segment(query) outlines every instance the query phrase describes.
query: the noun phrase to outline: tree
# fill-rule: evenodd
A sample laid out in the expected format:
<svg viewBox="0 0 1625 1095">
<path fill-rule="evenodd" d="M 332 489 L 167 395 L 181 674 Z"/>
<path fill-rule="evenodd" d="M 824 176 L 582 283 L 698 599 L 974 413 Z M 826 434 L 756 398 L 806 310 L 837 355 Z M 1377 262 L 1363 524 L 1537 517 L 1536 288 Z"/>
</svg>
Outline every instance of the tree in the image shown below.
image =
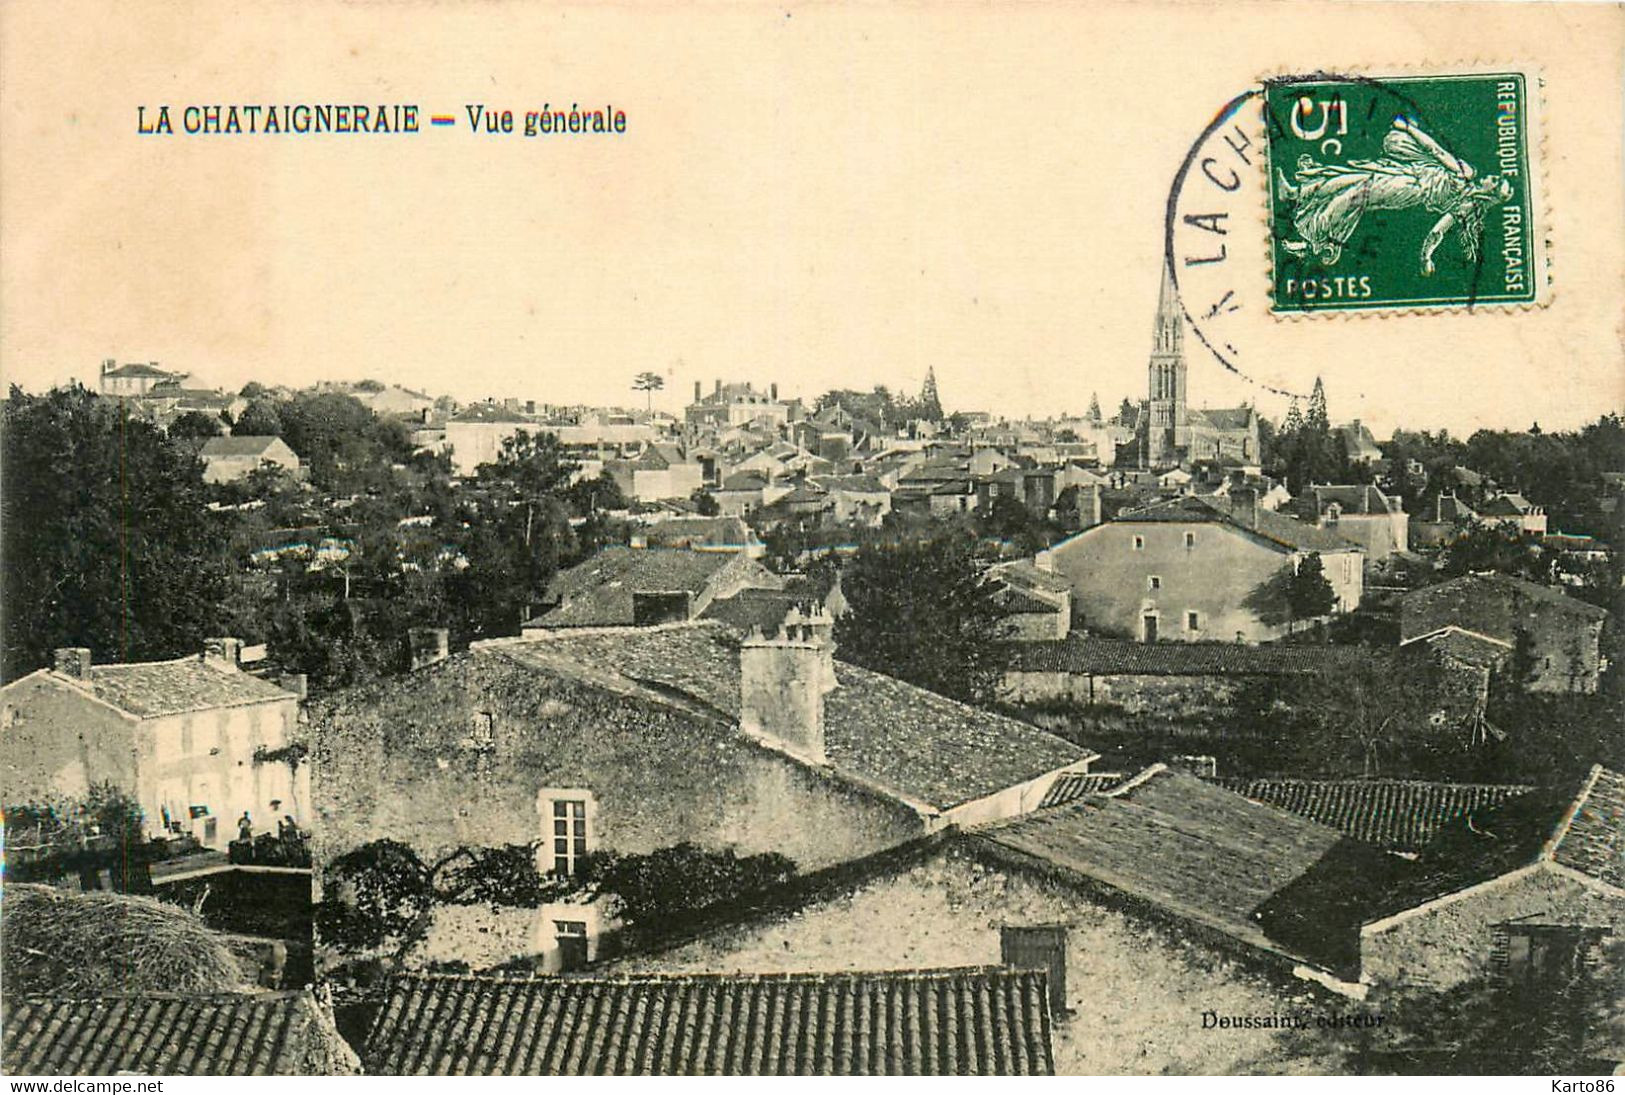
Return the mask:
<svg viewBox="0 0 1625 1095">
<path fill-rule="evenodd" d="M 224 430 L 226 424 L 217 416 L 197 411 L 188 411 L 176 417 L 170 424 L 167 431 L 169 437 L 178 440 L 206 440 L 220 435 Z"/>
<path fill-rule="evenodd" d="M 1305 425 L 1311 429 L 1324 430 L 1330 426 L 1326 397 L 1322 380 L 1318 375 L 1314 383 L 1305 419 Z"/>
<path fill-rule="evenodd" d="M 663 376 L 649 370 L 638 374 L 633 380 L 632 390 L 646 392 L 646 409 L 652 409 L 652 394 L 656 391 L 663 390 L 665 382 Z"/>
<path fill-rule="evenodd" d="M 1335 592 L 1326 578 L 1319 552 L 1309 552 L 1299 563 L 1287 584 L 1286 594 L 1288 607 L 1294 620 L 1314 619 L 1330 614 L 1336 604 Z"/>
<path fill-rule="evenodd" d="M 574 516 L 589 518 L 605 510 L 627 510 L 631 503 L 615 479 L 606 473 L 595 477 L 579 479 L 564 490 L 563 495 Z"/>
<path fill-rule="evenodd" d="M 699 515 L 708 517 L 720 515 L 720 505 L 711 493 L 703 487 L 699 487 L 692 492 L 690 497 L 696 506 L 696 511 Z"/>
<path fill-rule="evenodd" d="M 200 636 L 215 634 L 227 579 L 226 520 L 208 510 L 201 462 L 188 445 L 168 439 L 152 425 L 130 417 L 124 407 L 75 386 L 32 397 L 13 386 L 4 409 L 4 429 L 0 443 L 0 542 L 3 546 L 4 676 L 10 680 L 47 663 L 54 647 L 86 646 L 102 660 L 154 660 L 195 652 Z"/>
<path fill-rule="evenodd" d="M 842 574 L 842 589 L 850 610 L 836 621 L 835 637 L 840 658 L 893 676 L 966 702 L 992 703 L 1009 661 L 1004 615 L 984 574 L 972 537 L 949 533 L 924 541 L 860 548 Z"/>
<path fill-rule="evenodd" d="M 245 408 L 231 430 L 234 436 L 282 436 L 284 427 L 277 404 L 273 399 L 262 397 L 253 399 Z"/>
<path fill-rule="evenodd" d="M 1086 417 L 1091 423 L 1098 424 L 1102 422 L 1103 418 L 1101 409 L 1097 393 L 1092 392 L 1089 406 Z"/>
<path fill-rule="evenodd" d="M 934 368 L 928 367 L 917 407 L 918 417 L 931 422 L 941 422 L 944 417 L 943 409 L 939 398 Z"/>
</svg>

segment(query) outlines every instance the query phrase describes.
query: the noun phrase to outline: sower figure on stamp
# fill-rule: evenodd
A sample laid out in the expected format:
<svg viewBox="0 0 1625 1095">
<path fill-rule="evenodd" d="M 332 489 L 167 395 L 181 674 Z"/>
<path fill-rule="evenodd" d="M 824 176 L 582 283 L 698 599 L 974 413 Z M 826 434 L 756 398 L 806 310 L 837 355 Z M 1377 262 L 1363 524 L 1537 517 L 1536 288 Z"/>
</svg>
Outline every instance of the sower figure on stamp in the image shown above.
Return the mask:
<svg viewBox="0 0 1625 1095">
<path fill-rule="evenodd" d="M 1435 273 L 1434 253 L 1453 226 L 1469 262 L 1477 262 L 1485 208 L 1509 199 L 1513 190 L 1506 180 L 1494 175 L 1479 177 L 1472 165 L 1455 157 L 1408 119 L 1396 118 L 1382 142 L 1384 157 L 1374 160 L 1351 160 L 1346 165 L 1321 164 L 1305 153 L 1299 157 L 1294 183 L 1278 170 L 1280 193 L 1293 207 L 1293 226 L 1299 238 L 1281 243 L 1290 254 L 1313 253 L 1326 267 L 1334 264 L 1367 211 L 1408 209 L 1419 205 L 1440 216 L 1422 243 L 1419 257 L 1422 275 Z"/>
</svg>

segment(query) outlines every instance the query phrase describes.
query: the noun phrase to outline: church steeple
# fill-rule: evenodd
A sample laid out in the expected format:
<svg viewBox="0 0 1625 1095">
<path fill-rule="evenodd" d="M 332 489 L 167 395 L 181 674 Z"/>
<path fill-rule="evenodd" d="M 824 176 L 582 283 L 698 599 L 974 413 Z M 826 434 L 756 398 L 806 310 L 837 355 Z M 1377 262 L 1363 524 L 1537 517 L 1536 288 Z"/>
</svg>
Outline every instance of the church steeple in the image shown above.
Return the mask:
<svg viewBox="0 0 1625 1095">
<path fill-rule="evenodd" d="M 1155 322 L 1153 354 L 1182 354 L 1183 328 L 1183 314 L 1169 269 L 1165 262 Z"/>
<path fill-rule="evenodd" d="M 1154 329 L 1153 345 L 1148 364 L 1147 434 L 1144 459 L 1153 467 L 1179 460 L 1179 451 L 1188 444 L 1188 414 L 1186 406 L 1186 365 L 1183 353 L 1183 314 L 1170 272 L 1165 263 Z"/>
</svg>

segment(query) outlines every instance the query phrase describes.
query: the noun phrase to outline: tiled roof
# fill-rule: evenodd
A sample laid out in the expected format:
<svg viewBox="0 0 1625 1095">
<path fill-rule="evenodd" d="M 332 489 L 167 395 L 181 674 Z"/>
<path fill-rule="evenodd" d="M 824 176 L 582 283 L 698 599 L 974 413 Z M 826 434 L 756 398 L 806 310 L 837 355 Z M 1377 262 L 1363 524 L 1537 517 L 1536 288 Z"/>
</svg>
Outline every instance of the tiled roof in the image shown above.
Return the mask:
<svg viewBox="0 0 1625 1095">
<path fill-rule="evenodd" d="M 1087 759 L 1095 754 L 1018 720 L 974 708 L 888 676 L 837 661 L 837 687 L 824 698 L 825 753 L 834 769 L 940 809 L 948 809 Z M 739 715 L 741 698 L 737 636 L 730 628 L 712 620 L 688 625 L 579 632 L 564 631 L 528 640 L 500 642 L 484 648 L 535 668 L 567 674 L 612 686 L 653 688 L 652 698 L 668 702 L 693 701 L 726 723 L 731 734 Z"/>
<path fill-rule="evenodd" d="M 1503 493 L 1487 500 L 1479 508 L 1479 513 L 1484 516 L 1507 517 L 1518 517 L 1530 512 L 1532 508 L 1531 504 L 1520 495 L 1513 493 Z"/>
<path fill-rule="evenodd" d="M 547 627 L 622 626 L 633 623 L 632 594 L 637 593 L 702 593 L 719 572 L 740 558 L 736 553 L 691 550 L 682 548 L 635 548 L 612 544 L 585 561 L 554 576 L 547 593 L 548 600 L 559 604 L 534 622 Z"/>
<path fill-rule="evenodd" d="M 818 476 L 812 478 L 812 482 L 827 490 L 857 493 L 887 493 L 887 488 L 873 475 L 861 474 Z"/>
<path fill-rule="evenodd" d="M 1482 668 L 1493 668 L 1508 660 L 1514 648 L 1510 642 L 1486 637 L 1454 626 L 1449 626 L 1438 631 L 1406 640 L 1400 644 L 1408 648 L 1411 644 L 1422 643 L 1433 652 L 1465 664 Z"/>
<path fill-rule="evenodd" d="M 1597 765 L 1577 800 L 1573 815 L 1566 828 L 1558 833 L 1550 854 L 1556 863 L 1580 872 L 1617 888 L 1625 888 L 1625 776 Z"/>
<path fill-rule="evenodd" d="M 657 546 L 684 546 L 688 544 L 702 544 L 708 546 L 737 546 L 751 543 L 756 539 L 750 528 L 741 518 L 720 516 L 708 517 L 696 516 L 659 521 L 645 526 L 641 531 L 649 544 Z"/>
<path fill-rule="evenodd" d="M 1340 831 L 1352 837 L 1395 851 L 1418 851 L 1448 823 L 1530 791 L 1526 785 L 1459 784 L 1400 780 L 1223 779 L 1214 781 L 1255 801 L 1264 802 Z"/>
<path fill-rule="evenodd" d="M 726 491 L 753 491 L 760 490 L 766 487 L 768 483 L 767 476 L 755 471 L 742 471 L 729 476 L 722 482 L 719 489 Z"/>
<path fill-rule="evenodd" d="M 1120 773 L 1066 773 L 1057 778 L 1040 803 L 1040 809 L 1062 805 L 1090 795 L 1102 793 L 1122 783 L 1125 777 Z"/>
<path fill-rule="evenodd" d="M 1121 522 L 1198 523 L 1218 523 L 1238 528 L 1292 550 L 1344 552 L 1360 550 L 1355 544 L 1333 533 L 1262 508 L 1255 511 L 1229 507 L 1219 500 L 1184 496 L 1137 509 L 1122 511 L 1115 520 Z"/>
<path fill-rule="evenodd" d="M 351 1074 L 357 1071 L 355 1057 L 308 991 L 197 996 L 153 994 L 76 999 L 7 995 L 4 1000 L 3 1070 L 14 1075 L 107 1075 L 116 1073 L 217 1076 Z"/>
<path fill-rule="evenodd" d="M 204 457 L 217 456 L 252 456 L 262 454 L 282 439 L 274 435 L 258 436 L 233 435 L 209 438 L 200 451 Z"/>
<path fill-rule="evenodd" d="M 993 575 L 1013 586 L 1055 592 L 1069 592 L 1072 584 L 1061 575 L 1041 569 L 1029 560 L 1023 559 L 997 565 L 990 570 Z"/>
<path fill-rule="evenodd" d="M 1450 494 L 1441 493 L 1435 497 L 1424 511 L 1421 517 L 1423 521 L 1440 524 L 1465 523 L 1475 519 L 1476 513 L 1464 501 Z"/>
<path fill-rule="evenodd" d="M 1336 503 L 1343 514 L 1366 515 L 1392 514 L 1399 512 L 1399 504 L 1373 485 L 1312 485 L 1305 500 L 1311 503 L 1310 509 L 1318 514 L 1324 512 L 1328 506 Z"/>
<path fill-rule="evenodd" d="M 805 606 L 816 599 L 804 593 L 776 590 L 744 589 L 727 598 L 714 600 L 700 616 L 704 619 L 721 621 L 742 635 L 749 634 L 753 628 L 759 628 L 764 635 L 775 635 L 792 608 Z"/>
<path fill-rule="evenodd" d="M 1260 804 L 1186 773 L 1155 766 L 1112 789 L 1111 795 L 1096 794 L 978 831 L 977 838 L 1086 878 L 1191 921 L 1256 946 L 1277 950 L 1253 914 L 1263 903 L 1316 866 L 1344 838 L 1338 832 L 1270 806 Z"/>
<path fill-rule="evenodd" d="M 1625 885 L 1625 776 L 1597 764 L 1577 786 L 1532 789 L 1442 823 L 1437 836 L 1424 848 L 1415 863 L 1394 874 L 1388 885 L 1372 888 L 1364 919 L 1371 921 L 1419 906 L 1525 867 L 1551 862 L 1617 888 Z"/>
<path fill-rule="evenodd" d="M 481 403 L 469 406 L 450 420 L 455 423 L 499 423 L 522 424 L 531 421 L 523 416 L 500 405 L 492 403 Z"/>
<path fill-rule="evenodd" d="M 244 672 L 205 664 L 199 655 L 165 662 L 93 665 L 89 681 L 74 680 L 53 672 L 51 676 L 74 687 L 86 688 L 99 699 L 137 717 L 153 717 L 223 707 L 294 699 L 293 695 L 268 682 Z"/>
<path fill-rule="evenodd" d="M 1515 641 L 1517 628 L 1527 614 L 1542 608 L 1592 620 L 1601 620 L 1607 616 L 1605 609 L 1571 597 L 1554 588 L 1500 574 L 1470 575 L 1407 593 L 1401 599 L 1401 638 L 1408 640 L 1452 625 L 1505 642 Z"/>
<path fill-rule="evenodd" d="M 1203 409 L 1190 408 L 1189 415 L 1194 425 L 1205 421 L 1210 428 L 1228 430 L 1243 430 L 1247 428 L 1253 414 L 1252 408 L 1245 406 L 1235 408 Z"/>
<path fill-rule="evenodd" d="M 1370 663 L 1383 655 L 1360 647 L 1287 644 L 1259 646 L 1231 643 L 1138 643 L 1076 635 L 1061 640 L 1015 644 L 1010 672 L 1057 672 L 1078 674 L 1276 676 L 1310 675 L 1346 671 Z"/>
<path fill-rule="evenodd" d="M 1062 606 L 1052 601 L 1046 600 L 1024 590 L 1012 587 L 1006 587 L 999 596 L 999 605 L 1005 613 L 1021 615 L 1059 615 L 1063 610 Z"/>
<path fill-rule="evenodd" d="M 369 1039 L 365 1057 L 368 1073 L 396 1075 L 996 1075 L 1053 1073 L 1045 973 L 992 968 L 811 974 L 645 976 L 623 979 L 573 977 L 526 980 L 422 975 L 395 978 Z"/>
</svg>

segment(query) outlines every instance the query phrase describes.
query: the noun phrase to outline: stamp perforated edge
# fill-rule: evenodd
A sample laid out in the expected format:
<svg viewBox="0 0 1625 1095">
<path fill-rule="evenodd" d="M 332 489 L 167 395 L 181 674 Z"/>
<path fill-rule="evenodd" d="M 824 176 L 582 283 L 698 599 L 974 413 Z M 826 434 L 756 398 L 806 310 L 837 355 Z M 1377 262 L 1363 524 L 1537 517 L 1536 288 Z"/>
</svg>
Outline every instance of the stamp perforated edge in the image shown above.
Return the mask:
<svg viewBox="0 0 1625 1095">
<path fill-rule="evenodd" d="M 1274 306 L 1274 216 L 1270 187 L 1271 157 L 1267 129 L 1260 114 L 1258 124 L 1266 149 L 1257 172 L 1262 247 L 1265 251 L 1263 290 L 1269 305 L 1265 310 L 1276 322 L 1310 322 L 1376 320 L 1404 316 L 1480 314 L 1512 316 L 1548 308 L 1556 294 L 1553 255 L 1551 194 L 1546 165 L 1545 80 L 1543 67 L 1534 62 L 1474 60 L 1448 64 L 1378 64 L 1330 65 L 1308 72 L 1277 69 L 1255 79 L 1262 103 L 1264 89 L 1270 81 L 1324 72 L 1329 77 L 1354 76 L 1380 83 L 1385 80 L 1517 73 L 1523 75 L 1529 107 L 1526 111 L 1526 142 L 1532 191 L 1529 204 L 1535 219 L 1530 266 L 1534 273 L 1535 299 L 1528 301 L 1380 304 L 1359 308 L 1277 310 Z"/>
</svg>

